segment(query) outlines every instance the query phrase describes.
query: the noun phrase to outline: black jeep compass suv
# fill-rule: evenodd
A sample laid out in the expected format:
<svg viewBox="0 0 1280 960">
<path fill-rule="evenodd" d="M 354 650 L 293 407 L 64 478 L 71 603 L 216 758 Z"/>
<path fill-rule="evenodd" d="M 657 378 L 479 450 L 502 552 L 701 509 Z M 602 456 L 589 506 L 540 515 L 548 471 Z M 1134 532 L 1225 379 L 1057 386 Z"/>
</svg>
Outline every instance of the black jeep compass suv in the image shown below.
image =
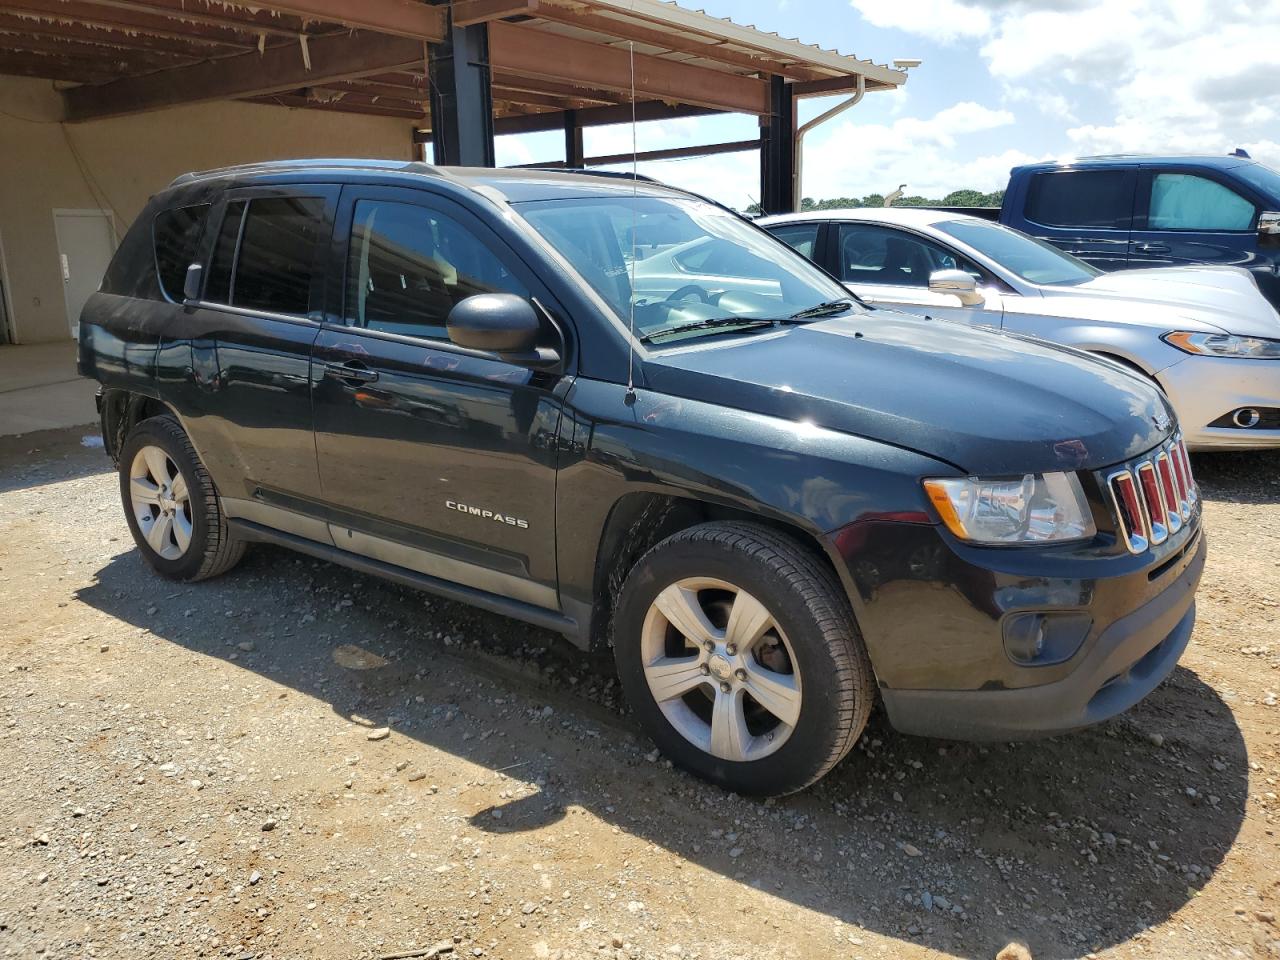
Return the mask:
<svg viewBox="0 0 1280 960">
<path fill-rule="evenodd" d="M 1046 343 L 859 306 L 839 284 L 782 243 L 730 212 L 680 191 L 626 178 L 522 170 L 446 169 L 413 163 L 308 160 L 186 174 L 153 199 L 131 229 L 81 319 L 80 368 L 103 385 L 98 402 L 108 451 L 118 463 L 124 512 L 139 549 L 158 574 L 191 582 L 228 571 L 251 541 L 272 542 L 560 631 L 581 645 L 612 644 L 623 688 L 645 729 L 676 763 L 733 790 L 759 794 L 795 791 L 823 776 L 854 744 L 878 695 L 899 731 L 947 737 L 1010 738 L 1078 728 L 1127 710 L 1171 672 L 1189 639 L 1205 552 L 1196 487 L 1169 405 L 1155 388 L 1118 366 Z"/>
</svg>

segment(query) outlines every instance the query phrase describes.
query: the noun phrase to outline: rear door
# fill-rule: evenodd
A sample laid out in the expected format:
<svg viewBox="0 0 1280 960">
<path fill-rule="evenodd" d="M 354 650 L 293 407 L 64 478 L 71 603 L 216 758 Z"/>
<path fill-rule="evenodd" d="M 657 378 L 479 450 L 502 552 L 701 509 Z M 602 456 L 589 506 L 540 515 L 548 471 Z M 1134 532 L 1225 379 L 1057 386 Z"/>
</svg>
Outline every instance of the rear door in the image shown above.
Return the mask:
<svg viewBox="0 0 1280 960">
<path fill-rule="evenodd" d="M 558 609 L 555 560 L 555 501 L 557 433 L 568 376 L 543 373 L 453 346 L 444 324 L 451 308 L 464 297 L 485 292 L 514 293 L 543 305 L 549 340 L 559 336 L 549 313 L 557 312 L 544 286 L 489 227 L 456 202 L 419 190 L 349 187 L 343 191 L 331 271 L 329 317 L 316 345 L 313 394 L 319 471 L 333 539 L 341 549 L 545 608 Z"/>
<path fill-rule="evenodd" d="M 1031 174 L 1026 193 L 1024 216 L 1026 231 L 1103 270 L 1122 269 L 1127 265 L 1135 195 L 1136 171 L 1134 167 L 1109 166 L 1101 169 L 1073 169 L 1044 171 Z"/>
<path fill-rule="evenodd" d="M 193 443 L 223 496 L 229 514 L 302 533 L 327 537 L 322 524 L 304 525 L 295 515 L 316 514 L 320 494 L 312 426 L 310 386 L 311 348 L 319 332 L 324 289 L 319 264 L 326 250 L 339 188 L 330 184 L 246 188 L 228 192 L 211 211 L 211 246 L 200 301 L 185 307 L 167 330 L 175 339 L 165 343 L 158 373 L 163 391 L 177 404 Z M 168 264 L 165 295 L 180 300 L 181 262 Z"/>
<path fill-rule="evenodd" d="M 1179 266 L 1197 263 L 1220 264 L 1245 264 L 1256 248 L 1259 208 L 1228 181 L 1210 170 L 1141 167 L 1138 183 L 1138 201 L 1129 254 L 1129 266 Z"/>
<path fill-rule="evenodd" d="M 872 304 L 928 317 L 954 320 L 975 325 L 1000 327 L 1002 316 L 1001 299 L 983 270 L 957 253 L 932 240 L 908 230 L 877 224 L 848 221 L 833 224 L 831 242 L 836 276 L 852 291 Z M 965 306 L 953 295 L 929 291 L 929 276 L 933 271 L 959 269 L 972 274 L 978 280 L 979 290 L 987 295 L 985 305 Z"/>
</svg>

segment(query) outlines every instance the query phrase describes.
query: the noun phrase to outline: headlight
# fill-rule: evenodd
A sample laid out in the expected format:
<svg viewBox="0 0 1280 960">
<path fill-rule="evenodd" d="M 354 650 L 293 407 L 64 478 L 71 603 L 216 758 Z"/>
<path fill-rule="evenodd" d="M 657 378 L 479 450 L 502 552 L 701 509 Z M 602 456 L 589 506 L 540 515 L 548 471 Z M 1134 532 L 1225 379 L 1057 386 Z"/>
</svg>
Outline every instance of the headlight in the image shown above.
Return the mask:
<svg viewBox="0 0 1280 960">
<path fill-rule="evenodd" d="M 1020 479 L 990 480 L 973 477 L 965 478 L 927 479 L 923 481 L 926 492 L 948 529 L 962 540 L 985 544 L 1011 544 L 1057 542 L 1091 538 L 1097 531 L 1079 479 L 1072 473 L 1050 473 L 1041 475 L 1027 474 Z"/>
<path fill-rule="evenodd" d="M 1165 342 L 1185 352 L 1192 354 L 1255 359 L 1280 359 L 1280 340 L 1224 334 L 1185 332 L 1170 332 L 1161 337 Z"/>
</svg>

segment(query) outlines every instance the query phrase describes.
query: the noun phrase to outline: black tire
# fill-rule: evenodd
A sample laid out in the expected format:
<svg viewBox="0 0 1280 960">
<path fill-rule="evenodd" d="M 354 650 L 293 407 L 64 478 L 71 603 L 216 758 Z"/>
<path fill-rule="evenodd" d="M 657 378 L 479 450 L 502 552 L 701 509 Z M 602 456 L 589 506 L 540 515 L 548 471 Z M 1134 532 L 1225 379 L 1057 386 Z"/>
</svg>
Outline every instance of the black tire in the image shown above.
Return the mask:
<svg viewBox="0 0 1280 960">
<path fill-rule="evenodd" d="M 622 688 L 646 732 L 673 762 L 702 778 L 744 795 L 782 795 L 806 788 L 831 770 L 852 749 L 868 720 L 874 701 L 873 671 L 847 599 L 833 572 L 793 538 L 766 527 L 744 522 L 705 523 L 674 534 L 648 551 L 630 571 L 621 589 L 614 622 L 614 652 Z M 733 584 L 760 601 L 787 639 L 802 695 L 798 719 L 780 747 L 756 760 L 732 761 L 716 757 L 681 734 L 658 705 L 645 674 L 642 635 L 650 607 L 664 589 L 685 579 L 707 578 Z"/>
<path fill-rule="evenodd" d="M 243 556 L 246 544 L 234 537 L 229 529 L 214 485 L 183 429 L 171 416 L 158 416 L 139 422 L 128 434 L 121 448 L 118 465 L 122 503 L 131 534 L 144 558 L 155 571 L 166 578 L 186 582 L 193 582 L 217 576 L 231 569 Z M 185 481 L 189 495 L 191 538 L 185 553 L 173 560 L 162 556 L 150 545 L 140 529 L 130 496 L 131 466 L 140 449 L 153 445 L 165 452 Z"/>
</svg>

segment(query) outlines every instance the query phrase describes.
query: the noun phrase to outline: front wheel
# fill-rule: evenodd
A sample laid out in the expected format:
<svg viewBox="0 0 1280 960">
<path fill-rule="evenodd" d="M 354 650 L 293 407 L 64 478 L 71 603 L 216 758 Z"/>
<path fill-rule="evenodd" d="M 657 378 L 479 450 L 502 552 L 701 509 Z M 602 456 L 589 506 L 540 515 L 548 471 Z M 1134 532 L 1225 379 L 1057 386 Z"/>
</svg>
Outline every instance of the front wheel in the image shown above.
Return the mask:
<svg viewBox="0 0 1280 960">
<path fill-rule="evenodd" d="M 805 788 L 829 771 L 853 746 L 866 723 L 874 698 L 871 666 L 841 586 L 827 567 L 790 537 L 754 523 L 706 523 L 673 535 L 650 550 L 633 568 L 622 588 L 615 620 L 615 657 L 623 689 L 646 731 L 674 762 L 706 779 L 742 794 L 781 795 Z"/>
<path fill-rule="evenodd" d="M 231 536 L 214 485 L 181 426 L 169 416 L 158 416 L 140 422 L 130 432 L 120 450 L 119 467 L 121 494 L 129 528 L 141 553 L 152 568 L 167 578 L 183 581 L 197 581 L 221 574 L 240 561 L 245 545 Z"/>
</svg>

